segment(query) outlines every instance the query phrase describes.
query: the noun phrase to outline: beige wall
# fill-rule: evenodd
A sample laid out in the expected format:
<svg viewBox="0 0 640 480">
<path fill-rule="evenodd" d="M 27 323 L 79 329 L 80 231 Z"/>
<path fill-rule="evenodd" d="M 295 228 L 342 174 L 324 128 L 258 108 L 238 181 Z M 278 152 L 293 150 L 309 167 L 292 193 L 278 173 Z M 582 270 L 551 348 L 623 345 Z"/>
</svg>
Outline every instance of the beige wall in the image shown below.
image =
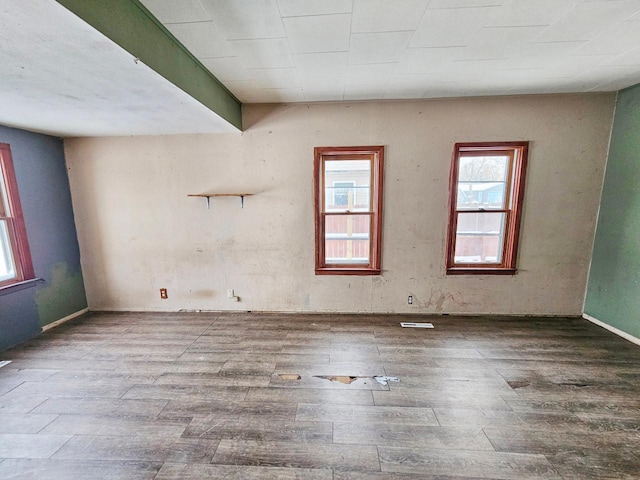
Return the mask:
<svg viewBox="0 0 640 480">
<path fill-rule="evenodd" d="M 65 145 L 89 305 L 94 309 L 157 310 L 201 309 L 226 310 L 544 314 L 581 314 L 614 101 L 614 94 L 592 95 L 540 96 L 376 103 L 304 104 L 284 106 L 244 106 L 244 134 L 69 139 Z M 449 166 L 454 142 L 530 140 L 531 144 L 519 258 L 517 276 L 448 276 L 444 275 Z M 382 259 L 383 275 L 373 277 L 315 276 L 312 186 L 313 146 L 386 145 Z M 187 194 L 206 192 L 253 192 L 241 210 L 239 198 L 214 198 L 208 211 L 204 199 L 188 198 Z M 237 304 L 225 297 L 229 287 L 242 299 Z M 169 300 L 160 300 L 158 288 L 167 287 Z M 410 293 L 416 299 L 413 307 L 406 304 Z"/>
</svg>

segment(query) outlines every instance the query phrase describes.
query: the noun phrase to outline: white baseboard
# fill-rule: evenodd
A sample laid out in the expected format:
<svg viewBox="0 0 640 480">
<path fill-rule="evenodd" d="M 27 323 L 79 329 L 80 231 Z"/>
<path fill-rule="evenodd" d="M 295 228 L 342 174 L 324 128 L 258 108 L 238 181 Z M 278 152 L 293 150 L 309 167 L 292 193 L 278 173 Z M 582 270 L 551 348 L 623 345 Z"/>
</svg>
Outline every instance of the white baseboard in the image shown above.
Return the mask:
<svg viewBox="0 0 640 480">
<path fill-rule="evenodd" d="M 50 323 L 42 327 L 42 332 L 49 330 L 86 313 L 89 311 L 89 308 L 86 308 L 71 314 L 63 318 L 56 321 Z"/>
<path fill-rule="evenodd" d="M 607 324 L 583 312 L 583 318 L 627 340 L 635 344 L 640 345 L 640 338 L 638 338 L 625 332 Z"/>
</svg>

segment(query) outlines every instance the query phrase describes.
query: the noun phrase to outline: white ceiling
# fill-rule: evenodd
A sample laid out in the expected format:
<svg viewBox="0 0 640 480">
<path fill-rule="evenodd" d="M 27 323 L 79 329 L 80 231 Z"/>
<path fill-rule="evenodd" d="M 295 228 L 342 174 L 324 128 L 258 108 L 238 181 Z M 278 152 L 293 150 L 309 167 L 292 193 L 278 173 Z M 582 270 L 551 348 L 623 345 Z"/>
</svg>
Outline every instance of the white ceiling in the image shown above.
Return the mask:
<svg viewBox="0 0 640 480">
<path fill-rule="evenodd" d="M 614 91 L 640 82 L 640 0 L 141 0 L 154 15 L 244 103 L 402 99 L 512 94 Z M 234 127 L 53 0 L 0 0 L 0 124 L 62 136 L 89 136 L 192 133 L 237 131 Z"/>
<path fill-rule="evenodd" d="M 640 0 L 142 0 L 143 4 L 217 77 L 244 103 L 400 99 L 515 94 L 614 91 L 640 82 Z"/>
<path fill-rule="evenodd" d="M 175 86 L 53 0 L 0 0 L 0 124 L 62 136 L 93 136 L 220 132 L 238 130 L 213 112 Z"/>
</svg>

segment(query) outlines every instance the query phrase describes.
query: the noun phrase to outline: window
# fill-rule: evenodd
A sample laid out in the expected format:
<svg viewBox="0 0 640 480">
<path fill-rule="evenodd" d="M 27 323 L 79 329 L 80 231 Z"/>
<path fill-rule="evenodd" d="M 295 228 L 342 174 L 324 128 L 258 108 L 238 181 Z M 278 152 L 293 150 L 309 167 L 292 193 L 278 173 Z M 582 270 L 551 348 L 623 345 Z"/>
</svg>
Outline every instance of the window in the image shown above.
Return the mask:
<svg viewBox="0 0 640 480">
<path fill-rule="evenodd" d="M 359 275 L 372 275 L 380 273 L 381 241 L 382 182 L 384 147 L 380 146 L 370 147 L 315 147 L 314 182 L 316 240 L 316 274 Z"/>
<path fill-rule="evenodd" d="M 524 192 L 524 183 L 527 159 L 528 142 L 506 142 L 502 143 L 459 143 L 454 146 L 450 183 L 450 215 L 448 235 L 447 274 L 515 274 L 520 221 Z"/>
<path fill-rule="evenodd" d="M 26 234 L 26 230 L 20 205 L 10 149 L 8 144 L 0 144 L 0 288 L 34 278 L 34 274 Z"/>
</svg>

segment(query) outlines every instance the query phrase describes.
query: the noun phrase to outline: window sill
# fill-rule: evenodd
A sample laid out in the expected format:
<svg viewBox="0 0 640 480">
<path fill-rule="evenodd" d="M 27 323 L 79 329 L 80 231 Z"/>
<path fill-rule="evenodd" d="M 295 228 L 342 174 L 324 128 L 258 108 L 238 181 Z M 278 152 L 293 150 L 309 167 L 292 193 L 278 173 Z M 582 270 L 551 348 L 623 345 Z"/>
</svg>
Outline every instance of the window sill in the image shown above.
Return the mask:
<svg viewBox="0 0 640 480">
<path fill-rule="evenodd" d="M 3 286 L 0 287 L 0 296 L 2 296 L 17 292 L 25 289 L 34 287 L 38 282 L 44 282 L 44 280 L 40 278 L 35 278 L 28 280 L 24 281 Z"/>
<path fill-rule="evenodd" d="M 446 272 L 447 275 L 511 275 L 515 275 L 517 271 L 515 268 L 480 268 L 458 267 L 454 267 L 452 268 L 448 268 Z"/>
<path fill-rule="evenodd" d="M 325 267 L 321 268 L 315 268 L 315 275 L 358 275 L 362 276 L 369 275 L 380 275 L 381 271 L 380 269 L 360 268 L 347 268 L 341 267 L 337 268 L 329 267 Z"/>
</svg>

